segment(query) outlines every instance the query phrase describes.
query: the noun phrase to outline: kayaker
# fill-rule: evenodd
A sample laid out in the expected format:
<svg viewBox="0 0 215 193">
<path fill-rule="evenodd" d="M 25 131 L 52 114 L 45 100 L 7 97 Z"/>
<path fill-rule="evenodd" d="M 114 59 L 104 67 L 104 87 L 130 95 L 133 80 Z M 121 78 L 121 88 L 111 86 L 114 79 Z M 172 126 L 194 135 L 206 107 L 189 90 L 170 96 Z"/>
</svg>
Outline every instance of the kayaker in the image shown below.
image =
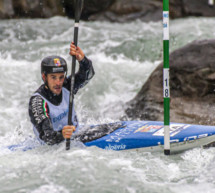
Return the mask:
<svg viewBox="0 0 215 193">
<path fill-rule="evenodd" d="M 73 133 L 78 127 L 78 119 L 73 106 L 73 116 L 72 118 L 73 126 L 68 125 L 69 98 L 70 89 L 71 85 L 71 76 L 66 77 L 67 71 L 67 65 L 66 60 L 59 56 L 48 56 L 43 59 L 41 63 L 41 73 L 42 79 L 44 83 L 38 88 L 30 98 L 29 107 L 29 113 L 30 119 L 33 125 L 34 132 L 39 140 L 43 143 L 50 145 L 58 144 L 63 141 L 67 138 L 70 138 Z M 80 47 L 76 47 L 73 42 L 70 45 L 70 55 L 75 56 L 78 61 L 80 65 L 79 70 L 75 75 L 74 91 L 75 95 L 79 89 L 86 85 L 89 81 L 94 75 L 94 71 L 91 60 L 88 59 Z"/>
</svg>

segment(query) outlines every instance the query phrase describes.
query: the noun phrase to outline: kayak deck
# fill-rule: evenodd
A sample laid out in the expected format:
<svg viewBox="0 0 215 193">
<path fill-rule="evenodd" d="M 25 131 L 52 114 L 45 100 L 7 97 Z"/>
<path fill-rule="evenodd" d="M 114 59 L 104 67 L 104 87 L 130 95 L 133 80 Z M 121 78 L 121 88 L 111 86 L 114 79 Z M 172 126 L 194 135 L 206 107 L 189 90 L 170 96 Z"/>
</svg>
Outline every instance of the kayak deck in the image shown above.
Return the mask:
<svg viewBox="0 0 215 193">
<path fill-rule="evenodd" d="M 164 127 L 163 122 L 153 121 L 122 121 L 120 122 L 89 126 L 82 129 L 78 133 L 73 136 L 71 140 L 80 141 L 86 145 L 84 146 L 95 146 L 107 150 L 128 150 L 147 151 L 151 152 L 164 150 Z M 187 150 L 192 148 L 204 146 L 213 142 L 215 142 L 215 126 L 194 125 L 178 123 L 170 123 L 170 152 L 179 152 Z M 13 145 L 6 147 L 12 151 L 19 150 L 26 151 L 41 146 L 36 139 L 32 138 L 17 145 Z"/>
</svg>

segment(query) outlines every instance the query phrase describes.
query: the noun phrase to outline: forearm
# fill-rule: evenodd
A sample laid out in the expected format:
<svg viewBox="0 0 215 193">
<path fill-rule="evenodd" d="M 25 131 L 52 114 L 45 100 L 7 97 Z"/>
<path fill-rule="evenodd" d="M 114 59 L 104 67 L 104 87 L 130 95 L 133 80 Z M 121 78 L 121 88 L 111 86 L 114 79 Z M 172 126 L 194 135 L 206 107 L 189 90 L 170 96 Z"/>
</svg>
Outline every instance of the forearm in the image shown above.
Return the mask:
<svg viewBox="0 0 215 193">
<path fill-rule="evenodd" d="M 79 62 L 80 66 L 79 70 L 75 75 L 75 76 L 74 93 L 76 94 L 78 90 L 86 85 L 94 75 L 95 74 L 93 66 L 91 60 L 90 60 L 86 57 L 85 56 L 83 60 Z M 70 90 L 71 86 L 71 76 L 69 76 L 66 80 L 64 86 L 65 87 L 69 90 Z"/>
<path fill-rule="evenodd" d="M 79 62 L 80 66 L 78 73 L 77 73 L 75 78 L 77 79 L 77 85 L 78 83 L 79 82 L 84 83 L 85 81 L 89 81 L 94 75 L 95 74 L 94 69 L 92 63 L 93 62 L 86 57 L 85 56 L 83 60 Z"/>
<path fill-rule="evenodd" d="M 47 120 L 44 120 L 41 126 L 42 127 L 43 135 L 39 137 L 47 144 L 50 145 L 58 144 L 64 140 L 64 138 L 61 131 L 58 132 L 53 130 L 52 124 L 51 123 L 49 119 L 45 119 Z"/>
</svg>

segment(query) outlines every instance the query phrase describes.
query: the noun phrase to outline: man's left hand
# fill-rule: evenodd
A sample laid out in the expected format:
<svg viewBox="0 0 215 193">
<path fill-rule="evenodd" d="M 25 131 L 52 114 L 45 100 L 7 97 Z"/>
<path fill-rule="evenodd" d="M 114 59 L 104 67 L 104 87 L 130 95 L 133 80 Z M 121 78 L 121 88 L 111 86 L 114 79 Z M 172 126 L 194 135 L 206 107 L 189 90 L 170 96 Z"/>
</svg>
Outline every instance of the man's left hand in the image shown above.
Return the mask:
<svg viewBox="0 0 215 193">
<path fill-rule="evenodd" d="M 73 41 L 70 45 L 70 55 L 72 56 L 76 56 L 76 59 L 79 61 L 83 60 L 83 59 L 85 55 L 80 47 L 77 46 L 77 48 L 74 44 L 74 43 Z"/>
</svg>

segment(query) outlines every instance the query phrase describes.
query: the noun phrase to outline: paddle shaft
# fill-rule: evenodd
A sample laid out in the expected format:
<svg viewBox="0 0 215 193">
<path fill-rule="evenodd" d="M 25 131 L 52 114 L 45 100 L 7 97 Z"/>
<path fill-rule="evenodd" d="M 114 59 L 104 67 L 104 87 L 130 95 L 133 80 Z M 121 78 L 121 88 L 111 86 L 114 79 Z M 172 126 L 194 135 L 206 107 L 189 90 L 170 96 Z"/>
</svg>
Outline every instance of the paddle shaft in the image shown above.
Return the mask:
<svg viewBox="0 0 215 193">
<path fill-rule="evenodd" d="M 76 56 L 72 56 L 72 61 L 71 78 L 71 87 L 69 102 L 69 108 L 68 121 L 68 125 L 73 125 L 72 118 L 73 114 L 73 110 L 74 96 L 74 88 L 75 76 L 76 60 Z M 75 27 L 74 32 L 74 45 L 77 46 L 78 38 L 78 27 Z M 70 138 L 68 139 L 66 139 L 66 150 L 69 150 L 70 148 Z"/>
<path fill-rule="evenodd" d="M 72 56 L 72 60 L 71 77 L 71 85 L 70 89 L 69 106 L 68 121 L 68 125 L 73 125 L 74 123 L 72 121 L 73 114 L 74 92 L 75 74 L 76 62 L 76 56 Z M 83 0 L 76 0 L 75 11 L 75 17 L 74 34 L 74 44 L 77 48 L 78 43 L 78 39 L 79 23 L 80 18 L 81 14 L 82 4 L 83 6 Z M 70 148 L 70 138 L 68 139 L 66 139 L 66 150 L 69 150 Z"/>
</svg>

